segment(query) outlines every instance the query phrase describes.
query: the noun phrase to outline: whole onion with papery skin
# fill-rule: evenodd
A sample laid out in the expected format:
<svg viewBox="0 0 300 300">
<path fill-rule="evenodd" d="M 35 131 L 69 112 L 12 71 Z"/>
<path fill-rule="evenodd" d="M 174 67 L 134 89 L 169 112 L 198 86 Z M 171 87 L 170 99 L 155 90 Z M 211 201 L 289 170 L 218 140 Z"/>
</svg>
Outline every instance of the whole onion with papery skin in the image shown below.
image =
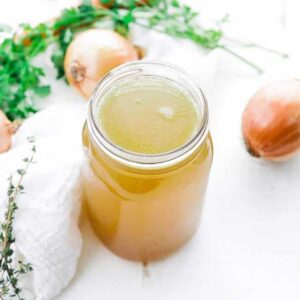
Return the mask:
<svg viewBox="0 0 300 300">
<path fill-rule="evenodd" d="M 138 54 L 134 46 L 126 39 L 114 31 L 101 29 L 91 29 L 79 34 L 70 44 L 67 50 L 64 62 L 64 70 L 69 84 L 79 91 L 84 98 L 88 99 L 91 95 L 97 84 L 106 74 L 114 68 L 124 63 L 136 60 L 138 59 Z"/>
<path fill-rule="evenodd" d="M 99 8 L 103 7 L 108 8 L 109 8 L 113 7 L 116 1 L 114 0 L 91 0 L 91 3 L 94 7 Z M 135 3 L 138 6 L 144 5 L 146 4 L 150 4 L 148 3 L 149 1 L 147 0 L 136 0 Z M 125 7 L 129 6 L 132 0 L 128 0 L 127 3 L 122 3 Z"/>
<path fill-rule="evenodd" d="M 0 110 L 0 153 L 6 152 L 7 151 L 11 148 L 12 140 L 12 136 L 15 132 L 17 128 L 16 128 L 15 124 L 10 121 L 4 113 Z"/>
<path fill-rule="evenodd" d="M 290 157 L 300 149 L 300 80 L 294 79 L 274 82 L 260 89 L 250 100 L 243 114 L 242 125 L 242 130 L 245 143 L 250 154 L 257 157 L 261 157 L 270 160 L 280 161 Z"/>
<path fill-rule="evenodd" d="M 92 6 L 99 8 L 104 7 L 109 8 L 113 6 L 115 1 L 115 0 L 104 1 L 98 0 L 92 0 L 91 2 Z"/>
</svg>

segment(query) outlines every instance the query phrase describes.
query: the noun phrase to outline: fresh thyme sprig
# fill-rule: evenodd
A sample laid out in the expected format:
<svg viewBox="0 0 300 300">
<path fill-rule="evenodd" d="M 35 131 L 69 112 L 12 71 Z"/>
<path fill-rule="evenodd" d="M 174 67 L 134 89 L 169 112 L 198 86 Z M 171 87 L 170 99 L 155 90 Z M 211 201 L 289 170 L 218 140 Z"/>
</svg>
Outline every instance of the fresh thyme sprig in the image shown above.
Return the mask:
<svg viewBox="0 0 300 300">
<path fill-rule="evenodd" d="M 57 71 L 57 78 L 64 77 L 63 63 L 67 48 L 77 32 L 93 27 L 108 27 L 125 36 L 130 32 L 130 25 L 135 24 L 180 38 L 188 39 L 209 50 L 219 48 L 234 56 L 257 71 L 262 72 L 261 68 L 236 52 L 229 46 L 221 28 L 206 28 L 199 24 L 199 14 L 179 0 L 99 0 L 99 2 L 112 4 L 109 9 L 91 6 L 91 0 L 83 0 L 84 4 L 77 7 L 66 9 L 54 20 L 40 24 L 34 27 L 27 25 L 21 25 L 18 31 L 10 38 L 6 38 L 0 46 L 0 109 L 12 120 L 25 118 L 36 111 L 35 99 L 41 96 L 47 96 L 50 92 L 50 86 L 41 84 L 44 70 L 34 65 L 33 60 L 37 55 L 45 51 L 50 44 L 54 43 L 58 46 L 51 57 L 53 63 Z M 252 43 L 251 46 L 284 56 L 280 53 Z M 239 43 L 244 47 L 244 43 Z"/>
<path fill-rule="evenodd" d="M 20 260 L 17 263 L 15 260 L 14 251 L 15 235 L 14 237 L 13 227 L 15 215 L 18 208 L 17 203 L 18 195 L 24 193 L 23 179 L 26 174 L 29 167 L 34 161 L 36 150 L 33 137 L 28 139 L 28 140 L 31 145 L 31 154 L 23 159 L 25 165 L 21 168 L 17 170 L 18 178 L 15 184 L 12 175 L 8 178 L 9 184 L 7 195 L 8 197 L 7 210 L 4 216 L 4 220 L 0 226 L 0 299 L 3 300 L 8 297 L 20 299 L 25 299 L 21 297 L 22 290 L 19 283 L 19 277 L 22 275 L 32 271 L 33 269 L 30 263 L 25 263 Z"/>
</svg>

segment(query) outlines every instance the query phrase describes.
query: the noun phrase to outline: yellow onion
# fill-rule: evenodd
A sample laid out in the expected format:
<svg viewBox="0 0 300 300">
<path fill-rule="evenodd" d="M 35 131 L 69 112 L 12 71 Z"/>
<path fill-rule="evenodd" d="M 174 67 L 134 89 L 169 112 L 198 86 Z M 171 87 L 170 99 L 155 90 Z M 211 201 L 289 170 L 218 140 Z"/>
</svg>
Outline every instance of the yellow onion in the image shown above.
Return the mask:
<svg viewBox="0 0 300 300">
<path fill-rule="evenodd" d="M 103 7 L 107 8 L 111 8 L 115 4 L 115 0 L 103 1 L 105 0 L 91 0 L 91 3 L 94 7 L 99 8 Z M 136 5 L 138 6 L 146 4 L 150 1 L 146 0 L 136 0 Z M 130 4 L 130 1 L 132 0 L 128 0 L 128 4 Z M 124 7 L 128 6 L 127 4 L 126 6 L 126 1 Z"/>
<path fill-rule="evenodd" d="M 0 153 L 6 152 L 7 151 L 11 148 L 12 140 L 12 135 L 15 133 L 16 129 L 16 128 L 12 122 L 8 119 L 4 113 L 0 110 Z"/>
<path fill-rule="evenodd" d="M 250 100 L 243 114 L 242 123 L 242 130 L 245 143 L 250 154 L 254 156 L 276 161 L 288 158 L 300 149 L 300 80 L 294 79 L 274 82 L 260 89 Z"/>
<path fill-rule="evenodd" d="M 99 29 L 90 29 L 82 33 L 81 33 L 72 41 L 67 50 L 64 62 L 64 68 L 67 79 L 71 86 L 72 86 L 78 90 L 84 98 L 88 99 L 91 95 L 97 84 L 103 77 L 103 76 L 114 68 L 124 63 L 139 59 L 136 50 L 132 44 L 126 39 L 117 33 L 109 30 Z"/>
<path fill-rule="evenodd" d="M 112 7 L 114 4 L 115 0 L 106 1 L 105 3 L 105 1 L 97 0 L 92 0 L 91 2 L 92 6 L 93 6 L 97 8 L 105 7 L 108 8 Z"/>
</svg>

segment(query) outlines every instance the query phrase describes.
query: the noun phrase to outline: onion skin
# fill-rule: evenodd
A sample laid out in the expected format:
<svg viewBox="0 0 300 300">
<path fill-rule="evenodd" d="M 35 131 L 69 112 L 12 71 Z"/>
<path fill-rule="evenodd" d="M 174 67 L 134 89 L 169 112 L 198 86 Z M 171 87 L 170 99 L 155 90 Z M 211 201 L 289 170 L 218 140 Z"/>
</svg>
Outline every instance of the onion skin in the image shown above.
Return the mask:
<svg viewBox="0 0 300 300">
<path fill-rule="evenodd" d="M 268 160 L 279 161 L 285 160 L 300 150 L 300 80 L 287 80 L 274 82 L 259 90 L 250 100 L 243 114 L 242 123 L 242 131 L 245 143 L 249 153 L 256 157 L 261 157 Z"/>
<path fill-rule="evenodd" d="M 80 34 L 72 41 L 67 50 L 64 62 L 64 70 L 69 84 L 77 89 L 85 99 L 89 98 L 94 90 L 98 82 L 110 71 L 114 68 L 124 63 L 136 60 L 138 59 L 138 53 L 132 44 L 126 39 L 117 33 L 110 30 L 98 29 L 90 29 Z"/>
<path fill-rule="evenodd" d="M 110 8 L 114 6 L 115 2 L 115 0 L 111 0 L 107 3 L 103 3 L 103 1 L 99 0 L 92 0 L 91 3 L 91 5 L 97 8 Z M 148 0 L 141 0 L 135 5 L 140 6 L 148 3 Z"/>
<path fill-rule="evenodd" d="M 110 0 L 109 2 L 104 4 L 104 3 L 101 2 L 101 0 L 92 0 L 91 2 L 92 6 L 96 7 L 97 8 L 111 8 L 114 4 L 114 0 Z"/>
<path fill-rule="evenodd" d="M 15 133 L 16 129 L 13 123 L 8 119 L 4 113 L 0 110 L 0 153 L 3 153 L 7 151 L 11 148 L 12 142 L 12 135 Z"/>
</svg>

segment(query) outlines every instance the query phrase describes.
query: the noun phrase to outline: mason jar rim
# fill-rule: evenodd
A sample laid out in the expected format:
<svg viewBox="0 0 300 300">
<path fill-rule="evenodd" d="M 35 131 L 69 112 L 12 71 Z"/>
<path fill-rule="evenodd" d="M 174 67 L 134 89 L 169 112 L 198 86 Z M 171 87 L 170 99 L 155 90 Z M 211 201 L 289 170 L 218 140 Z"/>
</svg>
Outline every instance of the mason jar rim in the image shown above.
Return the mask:
<svg viewBox="0 0 300 300">
<path fill-rule="evenodd" d="M 204 141 L 208 133 L 208 127 L 209 115 L 207 101 L 203 92 L 184 70 L 174 65 L 165 62 L 150 60 L 144 60 L 142 61 L 136 61 L 123 64 L 109 72 L 98 84 L 93 93 L 89 101 L 88 107 L 87 124 L 91 140 L 105 153 L 113 159 L 121 163 L 135 168 L 144 169 L 158 169 L 168 167 L 176 164 L 188 158 Z M 165 153 L 151 154 L 144 154 L 129 151 L 114 144 L 104 135 L 96 119 L 96 113 L 100 102 L 103 97 L 116 83 L 120 83 L 122 80 L 137 77 L 137 76 L 148 75 L 159 78 L 170 80 L 181 86 L 187 92 L 192 95 L 194 103 L 199 111 L 203 115 L 199 119 L 199 126 L 197 131 L 192 138 L 180 147 Z M 176 79 L 163 75 L 163 72 L 172 73 Z"/>
</svg>

